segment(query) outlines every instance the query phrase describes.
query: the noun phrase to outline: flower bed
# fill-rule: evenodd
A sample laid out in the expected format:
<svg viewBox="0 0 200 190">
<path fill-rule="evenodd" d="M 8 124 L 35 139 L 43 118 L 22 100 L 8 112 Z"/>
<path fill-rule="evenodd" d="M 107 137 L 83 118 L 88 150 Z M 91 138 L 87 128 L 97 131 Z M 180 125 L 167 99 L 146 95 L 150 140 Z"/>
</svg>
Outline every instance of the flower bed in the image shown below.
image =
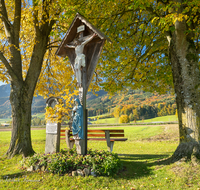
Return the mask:
<svg viewBox="0 0 200 190">
<path fill-rule="evenodd" d="M 69 173 L 70 174 L 74 171 L 87 168 L 90 172 L 91 171 L 95 172 L 95 175 L 102 176 L 111 176 L 115 174 L 121 169 L 122 165 L 120 160 L 117 154 L 112 153 L 105 151 L 98 151 L 88 150 L 88 154 L 84 156 L 80 155 L 77 154 L 75 149 L 70 149 L 72 150 L 61 150 L 61 152 L 52 154 L 36 154 L 31 157 L 27 157 L 23 162 L 23 168 L 26 169 L 31 167 L 32 169 L 33 170 L 38 171 L 42 170 L 42 171 L 54 173 L 61 174 Z"/>
</svg>

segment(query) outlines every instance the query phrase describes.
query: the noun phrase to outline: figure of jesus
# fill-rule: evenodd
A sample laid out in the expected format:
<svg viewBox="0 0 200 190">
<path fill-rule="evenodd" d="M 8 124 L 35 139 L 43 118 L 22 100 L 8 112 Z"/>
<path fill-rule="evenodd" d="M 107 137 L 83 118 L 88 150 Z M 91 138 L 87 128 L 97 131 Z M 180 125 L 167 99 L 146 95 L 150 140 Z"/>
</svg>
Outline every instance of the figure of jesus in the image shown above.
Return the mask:
<svg viewBox="0 0 200 190">
<path fill-rule="evenodd" d="M 83 54 L 84 46 L 93 39 L 96 35 L 95 32 L 91 37 L 81 43 L 82 42 L 78 39 L 75 39 L 74 45 L 70 45 L 66 44 L 66 47 L 71 48 L 75 48 L 75 52 L 76 56 L 74 66 L 75 74 L 77 81 L 79 87 L 81 87 L 81 66 L 84 67 L 85 67 L 85 55 Z"/>
</svg>

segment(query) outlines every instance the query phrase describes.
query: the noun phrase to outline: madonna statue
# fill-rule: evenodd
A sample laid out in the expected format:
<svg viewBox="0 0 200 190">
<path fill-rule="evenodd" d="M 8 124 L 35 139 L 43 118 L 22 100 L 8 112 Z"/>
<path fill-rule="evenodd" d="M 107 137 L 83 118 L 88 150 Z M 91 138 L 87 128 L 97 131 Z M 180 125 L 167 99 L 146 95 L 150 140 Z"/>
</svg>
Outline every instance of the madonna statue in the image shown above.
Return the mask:
<svg viewBox="0 0 200 190">
<path fill-rule="evenodd" d="M 83 109 L 81 103 L 80 105 L 80 101 L 77 97 L 75 100 L 75 104 L 76 104 L 74 108 L 73 107 L 72 115 L 73 119 L 72 126 L 72 133 L 74 137 L 74 139 L 83 139 L 84 135 L 83 134 Z"/>
</svg>

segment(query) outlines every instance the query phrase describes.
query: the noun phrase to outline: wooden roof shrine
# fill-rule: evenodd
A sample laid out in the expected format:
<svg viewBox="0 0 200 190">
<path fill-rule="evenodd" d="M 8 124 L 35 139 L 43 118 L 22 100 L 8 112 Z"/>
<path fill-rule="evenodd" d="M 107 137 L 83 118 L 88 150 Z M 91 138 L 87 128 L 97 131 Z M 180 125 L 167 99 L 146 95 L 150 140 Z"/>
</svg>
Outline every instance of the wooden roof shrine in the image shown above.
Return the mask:
<svg viewBox="0 0 200 190">
<path fill-rule="evenodd" d="M 84 53 L 86 57 L 86 69 L 87 77 L 86 92 L 87 92 L 95 69 L 101 52 L 104 44 L 107 39 L 110 43 L 112 41 L 107 37 L 99 30 L 95 27 L 89 22 L 81 15 L 77 13 L 73 21 L 65 35 L 59 47 L 56 52 L 56 55 L 63 57 L 69 56 L 68 57 L 74 71 L 74 65 L 76 56 L 75 51 L 75 49 L 73 48 L 66 47 L 66 44 L 73 44 L 73 42 L 77 39 L 79 39 L 79 41 L 83 40 L 83 41 L 91 36 L 95 33 L 96 35 L 84 48 L 83 54 Z M 78 31 L 80 30 L 81 32 Z M 79 34 L 82 33 L 81 35 Z"/>
</svg>

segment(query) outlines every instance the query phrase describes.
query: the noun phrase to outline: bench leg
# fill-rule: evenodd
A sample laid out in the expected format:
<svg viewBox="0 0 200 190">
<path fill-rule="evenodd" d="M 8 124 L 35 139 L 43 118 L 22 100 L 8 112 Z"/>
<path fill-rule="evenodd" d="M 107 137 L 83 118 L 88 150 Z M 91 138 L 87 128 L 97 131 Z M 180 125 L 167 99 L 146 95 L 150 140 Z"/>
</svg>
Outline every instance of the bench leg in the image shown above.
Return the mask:
<svg viewBox="0 0 200 190">
<path fill-rule="evenodd" d="M 105 136 L 107 143 L 108 151 L 112 152 L 113 151 L 114 141 L 110 141 L 110 134 L 109 130 L 106 130 L 105 132 Z"/>
<path fill-rule="evenodd" d="M 108 152 L 109 150 L 112 154 L 114 143 L 114 141 L 110 141 L 110 146 L 108 146 Z"/>
</svg>

